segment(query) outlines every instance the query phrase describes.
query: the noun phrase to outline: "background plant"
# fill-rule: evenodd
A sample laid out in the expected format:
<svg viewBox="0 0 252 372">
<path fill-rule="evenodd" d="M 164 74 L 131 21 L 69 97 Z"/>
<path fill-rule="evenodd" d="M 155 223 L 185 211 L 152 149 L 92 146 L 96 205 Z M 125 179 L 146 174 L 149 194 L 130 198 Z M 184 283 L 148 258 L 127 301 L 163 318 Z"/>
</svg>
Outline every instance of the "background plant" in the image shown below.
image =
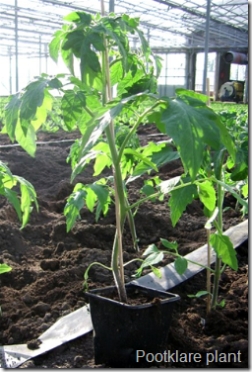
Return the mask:
<svg viewBox="0 0 252 372">
<path fill-rule="evenodd" d="M 0 195 L 8 200 L 8 201 L 14 208 L 21 223 L 21 228 L 24 228 L 27 224 L 34 204 L 38 211 L 37 195 L 34 188 L 30 182 L 19 176 L 13 175 L 11 171 L 5 163 L 0 160 Z M 12 270 L 10 266 L 5 263 L 0 263 L 0 274 L 6 273 Z M 1 307 L 0 312 L 1 314 Z"/>
<path fill-rule="evenodd" d="M 171 218 L 173 226 L 175 226 L 186 207 L 194 199 L 199 198 L 203 205 L 204 209 L 204 213 L 207 219 L 205 224 L 208 249 L 208 264 L 202 267 L 207 268 L 207 279 L 206 290 L 199 292 L 196 297 L 208 294 L 207 312 L 219 305 L 218 299 L 219 283 L 221 275 L 227 266 L 235 270 L 239 269 L 235 251 L 233 245 L 228 236 L 225 235 L 223 229 L 223 216 L 225 212 L 223 207 L 225 192 L 229 192 L 237 199 L 237 203 L 243 207 L 243 215 L 248 214 L 248 204 L 246 198 L 245 191 L 242 196 L 237 190 L 237 186 L 241 181 L 247 179 L 247 166 L 248 150 L 246 155 L 245 146 L 244 146 L 241 159 L 240 154 L 240 148 L 239 146 L 235 157 L 228 155 L 225 147 L 221 147 L 218 151 L 213 151 L 210 147 L 205 147 L 204 158 L 197 175 L 193 181 L 187 173 L 165 183 L 165 188 L 175 182 L 175 187 L 169 190 L 170 194 L 170 198 L 168 204 L 171 209 Z M 165 239 L 161 239 L 162 244 L 176 259 L 174 263 L 177 271 L 181 276 L 185 272 L 190 261 L 180 255 L 178 251 L 178 246 L 176 242 L 170 242 Z M 163 258 L 164 251 L 160 250 L 154 245 L 150 245 L 144 254 L 148 258 L 150 255 L 153 259 L 157 256 Z M 212 246 L 216 254 L 215 268 L 211 269 L 211 248 Z M 139 275 L 145 266 L 145 261 L 138 271 Z M 211 286 L 210 276 L 213 277 L 213 285 Z M 163 187 L 164 183 L 161 183 L 159 187 Z"/>
</svg>

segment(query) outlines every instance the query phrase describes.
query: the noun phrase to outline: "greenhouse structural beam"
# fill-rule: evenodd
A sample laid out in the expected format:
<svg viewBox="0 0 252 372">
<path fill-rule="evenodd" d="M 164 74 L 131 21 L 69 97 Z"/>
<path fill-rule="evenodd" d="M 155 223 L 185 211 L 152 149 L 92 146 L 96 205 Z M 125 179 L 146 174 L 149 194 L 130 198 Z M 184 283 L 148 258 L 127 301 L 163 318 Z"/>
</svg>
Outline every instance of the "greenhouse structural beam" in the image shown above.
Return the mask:
<svg viewBox="0 0 252 372">
<path fill-rule="evenodd" d="M 248 54 L 248 3 L 243 0 L 228 0 L 217 5 L 217 0 L 211 0 L 211 12 L 207 20 L 207 0 L 104 0 L 106 5 L 106 13 L 112 12 L 119 16 L 126 14 L 140 19 L 140 26 L 154 53 L 164 54 L 169 53 L 185 53 L 190 55 L 208 51 L 209 52 L 224 53 L 230 51 Z M 82 11 L 92 14 L 100 13 L 100 0 L 85 1 L 81 0 L 0 0 L 1 4 L 0 29 L 0 49 L 1 63 L 8 67 L 2 68 L 1 83 L 5 90 L 12 83 L 12 91 L 18 90 L 24 77 L 23 71 L 24 61 L 32 58 L 36 59 L 37 67 L 36 74 L 45 69 L 49 74 L 52 68 L 48 47 L 55 32 L 60 29 L 64 22 L 64 17 L 71 12 Z M 12 65 L 10 69 L 12 73 L 11 83 L 6 80 L 7 70 L 11 60 Z M 130 40 L 130 45 L 138 46 L 133 34 Z M 190 78 L 186 77 L 186 85 L 192 85 Z M 29 77 L 34 76 L 32 71 L 28 73 Z M 191 67 L 186 66 L 187 73 Z M 208 29 L 205 28 L 208 21 Z M 208 39 L 208 47 L 205 46 Z"/>
<path fill-rule="evenodd" d="M 16 87 L 16 91 L 20 90 L 19 89 L 19 80 L 18 63 L 18 0 L 15 0 L 15 75 Z"/>
<path fill-rule="evenodd" d="M 115 0 L 109 0 L 109 13 L 111 13 L 115 12 Z"/>
<path fill-rule="evenodd" d="M 205 1 L 201 0 L 197 2 L 190 0 L 182 3 L 178 0 L 150 0 L 146 1 L 140 0 L 107 0 L 108 10 L 114 12 L 119 15 L 125 13 L 140 18 L 140 24 L 147 34 L 149 29 L 151 33 L 150 42 L 152 47 L 170 47 L 204 48 L 205 40 L 205 32 L 204 28 L 206 17 Z M 85 2 L 78 0 L 73 0 L 69 3 L 63 0 L 29 0 L 29 2 L 19 1 L 17 11 L 14 4 L 8 0 L 1 0 L 1 10 L 0 25 L 1 29 L 0 42 L 0 56 L 9 55 L 8 46 L 15 46 L 15 12 L 17 12 L 18 22 L 18 41 L 22 39 L 27 46 L 33 42 L 33 34 L 37 33 L 41 35 L 43 42 L 49 44 L 53 33 L 63 24 L 63 16 L 72 11 L 85 11 L 92 14 L 100 12 L 99 1 Z M 241 0 L 233 3 L 229 2 L 218 6 L 212 2 L 209 29 L 209 49 L 225 48 L 235 51 L 239 48 L 248 48 L 248 8 L 245 2 Z M 27 49 L 39 54 L 39 45 Z M 25 49 L 25 45 L 19 45 L 19 53 Z M 35 4 L 32 7 L 26 4 Z"/>
<path fill-rule="evenodd" d="M 208 53 L 209 51 L 209 28 L 210 18 L 211 4 L 211 0 L 207 0 L 207 12 L 206 21 L 205 40 L 205 51 L 204 62 L 203 81 L 203 94 L 206 94 L 206 90 L 207 74 Z"/>
</svg>

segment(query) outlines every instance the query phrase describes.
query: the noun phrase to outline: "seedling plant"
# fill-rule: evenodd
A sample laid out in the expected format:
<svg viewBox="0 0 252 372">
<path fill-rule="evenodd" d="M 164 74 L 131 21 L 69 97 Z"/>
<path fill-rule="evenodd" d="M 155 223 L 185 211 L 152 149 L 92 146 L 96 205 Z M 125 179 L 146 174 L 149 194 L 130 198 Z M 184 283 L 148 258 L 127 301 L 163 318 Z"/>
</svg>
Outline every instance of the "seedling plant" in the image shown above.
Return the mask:
<svg viewBox="0 0 252 372">
<path fill-rule="evenodd" d="M 36 150 L 35 132 L 39 129 L 46 119 L 47 112 L 52 109 L 53 98 L 52 91 L 57 90 L 62 97 L 61 106 L 64 123 L 68 131 L 78 128 L 81 137 L 72 145 L 68 160 L 72 168 L 72 182 L 78 174 L 85 174 L 85 169 L 91 162 L 94 170 L 94 177 L 102 177 L 90 184 L 77 183 L 65 206 L 65 213 L 68 232 L 80 217 L 80 211 L 85 205 L 95 216 L 97 221 L 101 215 L 106 215 L 110 207 L 114 205 L 116 218 L 116 227 L 110 267 L 118 290 L 120 301 L 127 302 L 124 280 L 123 243 L 123 232 L 126 219 L 130 228 L 133 246 L 138 250 L 138 242 L 134 216 L 140 205 L 146 201 L 163 200 L 165 195 L 170 195 L 169 204 L 174 227 L 188 204 L 197 196 L 203 202 L 207 215 L 217 228 L 217 233 L 210 236 L 210 241 L 217 253 L 218 258 L 217 267 L 221 271 L 220 260 L 236 269 L 234 250 L 223 235 L 222 212 L 223 190 L 230 188 L 223 182 L 222 167 L 227 153 L 235 164 L 236 150 L 233 140 L 221 119 L 206 105 L 207 97 L 188 90 L 178 89 L 174 98 L 162 97 L 157 96 L 157 80 L 161 67 L 161 60 L 153 55 L 143 33 L 139 28 L 139 19 L 123 15 L 118 17 L 114 14 L 105 15 L 102 1 L 102 14 L 92 15 L 82 12 L 74 12 L 65 17 L 65 23 L 60 30 L 56 31 L 50 44 L 50 55 L 56 61 L 61 56 L 69 70 L 69 74 L 59 74 L 55 76 L 42 75 L 30 84 L 22 91 L 11 97 L 6 110 L 6 130 L 12 139 L 15 133 L 22 144 L 32 156 Z M 147 125 L 154 122 L 159 131 L 169 136 L 170 140 L 159 143 L 150 142 L 145 146 L 140 146 L 137 136 L 137 131 L 140 125 Z M 151 172 L 157 172 L 160 166 L 180 157 L 185 171 L 183 175 L 174 179 L 162 181 Z M 149 179 L 139 191 L 139 200 L 131 204 L 128 195 L 128 184 L 144 174 L 150 174 Z M 149 265 L 159 275 L 154 265 L 160 261 L 163 252 L 156 252 L 154 247 L 142 260 L 140 270 Z M 131 47 L 132 38 L 138 38 L 138 47 L 134 51 Z M 185 261 L 179 256 L 179 267 L 185 267 Z M 87 281 L 90 266 L 99 263 L 92 263 L 84 274 Z M 233 190 L 233 195 L 239 200 L 239 195 Z M 109 169 L 111 170 L 109 176 L 103 174 Z M 210 164 L 215 164 L 208 170 Z"/>
</svg>

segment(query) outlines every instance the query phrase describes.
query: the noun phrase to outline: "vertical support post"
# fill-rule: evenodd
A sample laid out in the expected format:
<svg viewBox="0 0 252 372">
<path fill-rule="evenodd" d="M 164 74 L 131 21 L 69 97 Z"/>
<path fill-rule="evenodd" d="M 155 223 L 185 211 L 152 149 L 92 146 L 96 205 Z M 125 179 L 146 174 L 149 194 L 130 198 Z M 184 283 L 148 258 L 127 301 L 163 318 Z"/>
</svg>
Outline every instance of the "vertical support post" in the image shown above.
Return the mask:
<svg viewBox="0 0 252 372">
<path fill-rule="evenodd" d="M 12 52 L 11 47 L 7 48 L 9 49 L 9 94 L 12 94 Z"/>
<path fill-rule="evenodd" d="M 147 36 L 148 46 L 150 42 L 150 30 L 148 27 L 147 32 Z M 147 73 L 149 70 L 149 64 L 147 61 L 146 68 Z"/>
<path fill-rule="evenodd" d="M 245 74 L 244 90 L 243 97 L 243 103 L 248 103 L 248 64 L 246 65 Z"/>
<path fill-rule="evenodd" d="M 205 38 L 205 59 L 204 63 L 203 80 L 203 94 L 206 94 L 206 87 L 207 69 L 208 56 L 209 44 L 209 32 L 210 16 L 211 0 L 207 0 L 207 12 L 206 19 Z"/>
<path fill-rule="evenodd" d="M 114 13 L 115 9 L 115 1 L 114 0 L 110 0 L 109 3 L 109 13 Z"/>
<path fill-rule="evenodd" d="M 214 101 L 218 100 L 220 84 L 220 64 L 221 56 L 220 52 L 217 52 L 216 54 L 215 69 L 215 73 L 214 90 Z"/>
<path fill-rule="evenodd" d="M 192 51 L 193 52 L 189 52 L 188 61 L 189 61 L 188 72 L 189 73 L 188 78 L 188 89 L 193 90 L 195 90 L 195 86 L 196 72 L 196 64 L 197 56 L 196 52 Z"/>
<path fill-rule="evenodd" d="M 165 79 L 164 94 L 166 96 L 168 96 L 168 53 L 166 53 L 165 56 Z"/>
<path fill-rule="evenodd" d="M 47 49 L 48 47 L 46 43 L 44 45 L 45 62 L 45 71 L 47 75 L 48 72 L 48 54 Z"/>
<path fill-rule="evenodd" d="M 18 0 L 15 0 L 15 63 L 16 81 L 16 93 L 19 89 L 19 81 L 18 64 Z"/>
<path fill-rule="evenodd" d="M 186 54 L 186 67 L 185 72 L 186 76 L 185 77 L 186 81 L 186 85 L 185 87 L 186 89 L 190 89 L 191 76 L 190 69 L 190 54 L 188 51 Z"/>
<path fill-rule="evenodd" d="M 42 46 L 41 39 L 41 35 L 39 35 L 39 75 L 41 74 L 42 70 Z"/>
<path fill-rule="evenodd" d="M 207 95 L 208 97 L 207 106 L 210 106 L 210 79 L 209 78 L 205 79 L 207 80 L 207 85 L 206 83 L 207 87 Z"/>
</svg>

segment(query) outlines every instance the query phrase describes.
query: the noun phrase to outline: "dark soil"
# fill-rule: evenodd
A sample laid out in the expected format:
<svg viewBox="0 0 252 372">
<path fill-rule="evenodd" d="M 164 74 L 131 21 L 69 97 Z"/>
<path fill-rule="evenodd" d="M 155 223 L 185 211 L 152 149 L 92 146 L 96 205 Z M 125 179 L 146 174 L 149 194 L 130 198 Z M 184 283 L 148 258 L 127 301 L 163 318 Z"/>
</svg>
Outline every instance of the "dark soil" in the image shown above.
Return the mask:
<svg viewBox="0 0 252 372">
<path fill-rule="evenodd" d="M 40 207 L 39 212 L 33 211 L 29 223 L 24 230 L 20 230 L 20 224 L 13 209 L 4 198 L 0 197 L 0 261 L 12 265 L 13 271 L 0 276 L 0 304 L 2 309 L 0 341 L 0 345 L 28 343 L 30 348 L 38 348 L 37 338 L 59 318 L 83 306 L 85 302 L 83 291 L 83 274 L 89 263 L 99 261 L 109 265 L 115 227 L 115 218 L 113 209 L 96 223 L 93 215 L 84 208 L 81 219 L 70 233 L 66 234 L 66 223 L 63 214 L 64 205 L 74 186 L 70 181 L 71 170 L 65 159 L 69 153 L 70 145 L 67 141 L 60 144 L 39 145 L 34 160 L 19 147 L 2 148 L 0 157 L 2 161 L 7 162 L 12 172 L 29 180 L 36 188 Z M 171 359 L 166 363 L 162 363 L 162 367 L 241 367 L 248 368 L 248 249 L 246 241 L 237 251 L 239 262 L 239 268 L 237 272 L 227 269 L 221 278 L 220 299 L 225 298 L 227 306 L 218 309 L 207 316 L 205 312 L 206 306 L 204 299 L 191 299 L 186 296 L 205 289 L 205 273 L 203 272 L 172 290 L 181 296 L 181 301 L 176 302 L 167 350 L 180 353 L 201 353 L 202 360 L 190 363 L 183 358 L 178 361 Z M 146 203 L 140 207 L 135 219 L 141 252 L 137 254 L 133 249 L 129 231 L 126 225 L 124 233 L 125 261 L 137 257 L 151 243 L 158 243 L 160 237 L 178 241 L 181 254 L 186 254 L 206 243 L 205 221 L 201 204 L 195 200 L 187 209 L 175 228 L 172 227 L 167 202 Z M 90 333 L 25 363 L 19 368 L 96 368 L 93 355 L 92 333 Z M 230 207 L 224 214 L 224 230 L 241 222 L 241 214 L 235 210 L 235 200 L 228 195 L 224 203 Z M 113 284 L 112 275 L 104 269 L 92 269 L 90 273 L 91 278 L 90 289 Z M 159 173 L 161 179 L 169 179 L 184 172 L 179 161 L 174 161 L 162 168 Z M 39 141 L 74 138 L 75 134 L 61 133 L 53 134 L 40 134 Z M 144 182 L 139 179 L 130 185 L 130 201 L 137 201 L 139 188 Z M 93 183 L 92 168 L 90 167 L 73 182 Z M 134 262 L 125 270 L 126 282 L 132 280 L 131 276 L 138 266 Z M 141 132 L 141 141 L 163 139 L 158 137 L 147 137 L 143 128 Z M 205 353 L 214 353 L 215 360 L 206 366 Z M 1 136 L 0 144 L 10 143 L 6 137 Z M 166 264 L 172 260 L 168 256 L 161 264 Z M 223 353 L 230 358 L 231 363 L 227 363 Z"/>
</svg>

